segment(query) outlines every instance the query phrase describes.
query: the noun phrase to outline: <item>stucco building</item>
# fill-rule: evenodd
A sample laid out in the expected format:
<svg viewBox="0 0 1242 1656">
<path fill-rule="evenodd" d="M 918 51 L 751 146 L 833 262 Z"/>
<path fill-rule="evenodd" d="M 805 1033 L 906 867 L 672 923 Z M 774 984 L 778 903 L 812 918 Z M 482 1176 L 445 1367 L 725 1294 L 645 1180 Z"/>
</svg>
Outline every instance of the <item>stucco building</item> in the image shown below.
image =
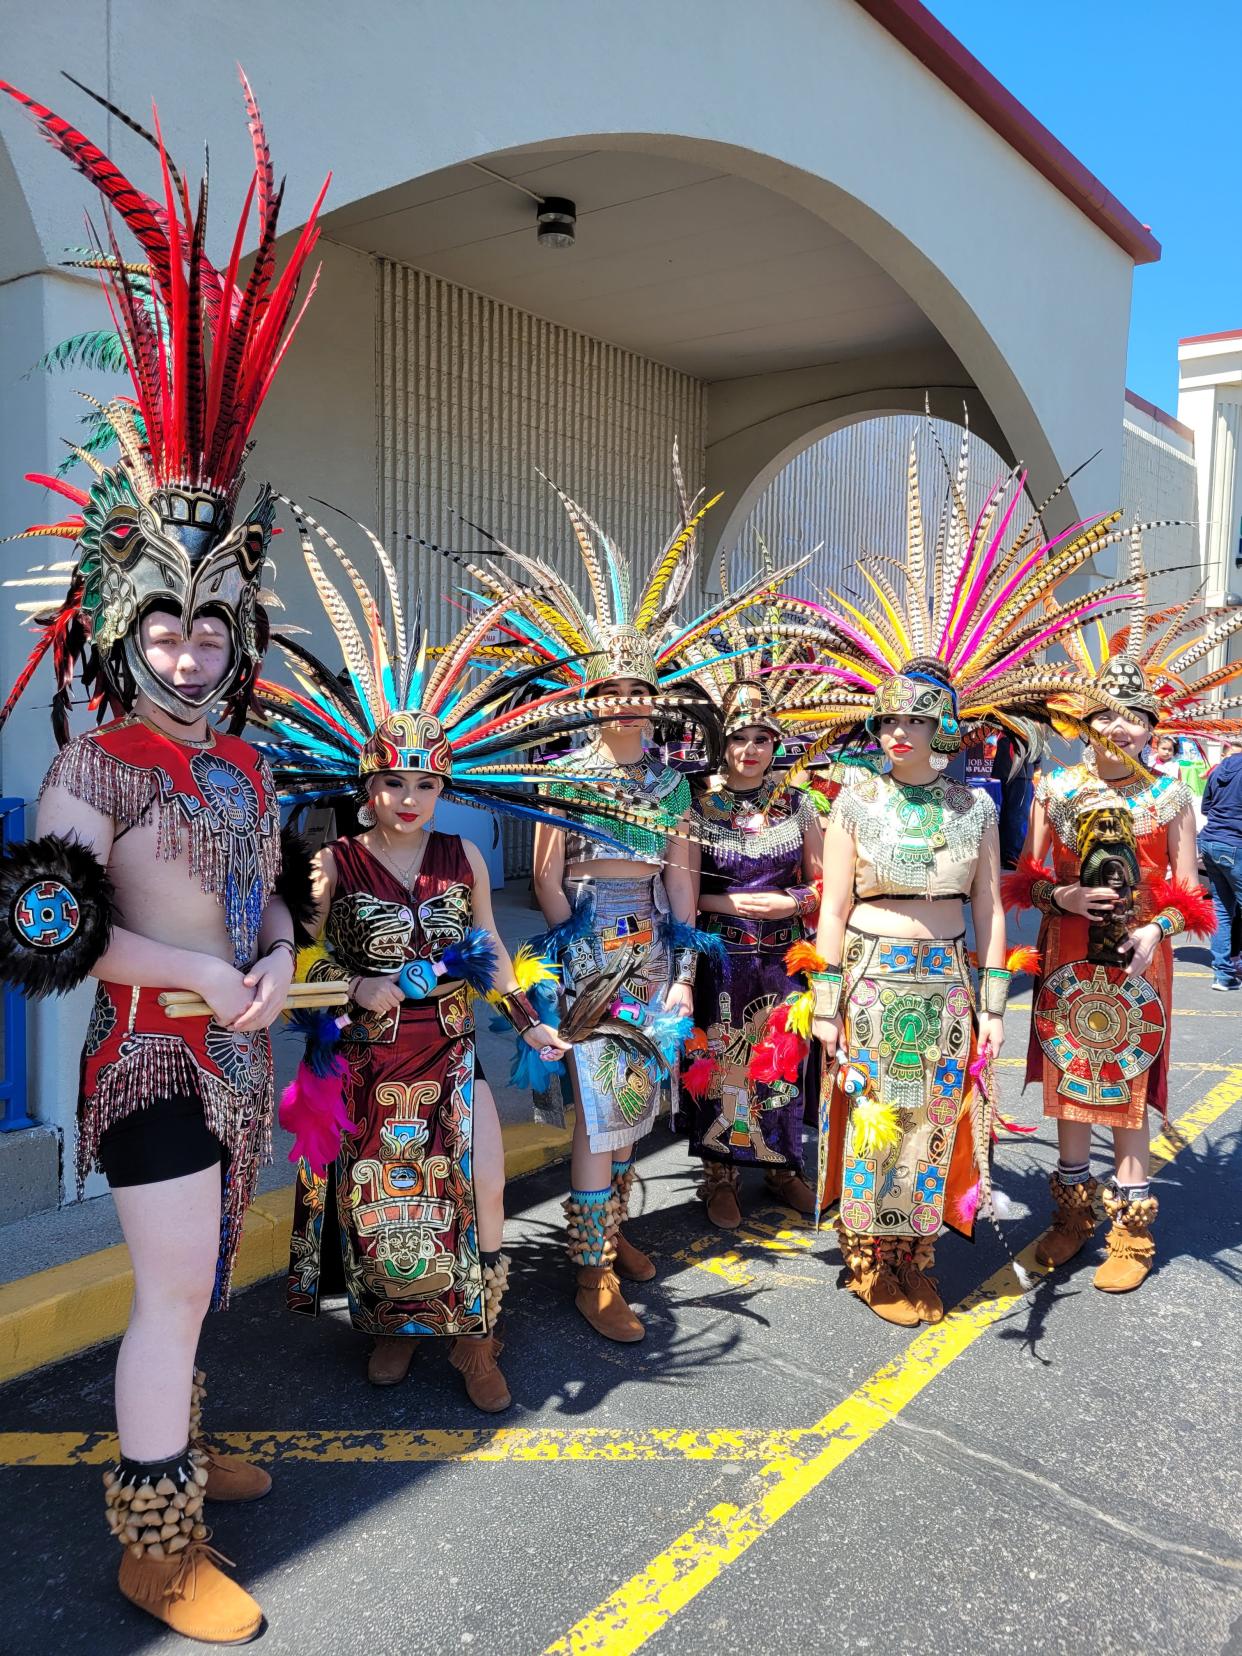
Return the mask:
<svg viewBox="0 0 1242 1656">
<path fill-rule="evenodd" d="M 536 465 L 585 501 L 626 545 L 642 546 L 669 520 L 668 454 L 677 435 L 691 479 L 727 495 L 708 521 L 708 551 L 731 546 L 784 466 L 827 436 L 876 414 L 932 409 L 950 421 L 967 405 L 973 430 L 1004 458 L 1022 456 L 1040 497 L 1088 453 L 1102 452 L 1061 501 L 1054 525 L 1113 505 L 1122 485 L 1122 397 L 1133 266 L 1159 257 L 1153 236 L 914 0 L 627 0 L 627 4 L 416 0 L 191 7 L 183 0 L 46 0 L 10 20 L 2 59 L 5 77 L 70 115 L 142 179 L 152 163 L 144 144 L 58 77 L 66 66 L 142 117 L 155 94 L 169 146 L 190 168 L 208 138 L 218 237 L 237 197 L 248 142 L 234 67 L 241 58 L 263 106 L 292 227 L 331 168 L 320 289 L 260 422 L 253 470 L 292 495 L 328 500 L 379 527 L 434 610 L 447 612 L 451 573 L 416 543 L 472 544 L 457 513 L 556 559 L 571 552 Z M 47 347 L 102 318 L 95 282 L 63 266 L 94 195 L 25 125 L 17 108 L 0 109 L 0 525 L 19 529 L 44 508 L 20 472 L 45 466 L 80 418 L 72 382 L 26 372 Z M 74 1000 L 32 1010 L 29 1108 L 53 1136 L 71 1129 L 82 1006 Z M 4 733 L 2 792 L 29 799 L 49 756 L 45 712 L 34 695 Z M 536 239 L 536 202 L 549 197 L 574 203 L 575 245 L 549 248 Z M 315 615 L 303 571 L 284 556 L 277 582 L 290 615 Z M 11 678 L 29 643 L 19 626 L 0 625 L 0 677 Z"/>
</svg>

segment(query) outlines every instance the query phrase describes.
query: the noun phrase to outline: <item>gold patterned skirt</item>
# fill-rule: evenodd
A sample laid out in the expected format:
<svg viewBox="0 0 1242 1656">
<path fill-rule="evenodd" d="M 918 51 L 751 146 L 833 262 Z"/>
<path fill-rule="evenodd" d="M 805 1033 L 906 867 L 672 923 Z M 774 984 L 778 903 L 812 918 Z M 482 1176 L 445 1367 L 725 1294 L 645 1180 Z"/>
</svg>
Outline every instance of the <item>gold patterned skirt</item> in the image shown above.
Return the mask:
<svg viewBox="0 0 1242 1656">
<path fill-rule="evenodd" d="M 820 1121 L 820 1209 L 839 1196 L 841 1221 L 851 1231 L 876 1235 L 932 1237 L 946 1224 L 969 1235 L 973 1218 L 958 1205 L 976 1179 L 974 1135 L 968 1116 L 972 1085 L 969 1076 L 975 1034 L 974 1003 L 963 940 L 894 939 L 847 929 L 843 949 L 843 1033 L 838 1062 L 826 1066 Z"/>
</svg>

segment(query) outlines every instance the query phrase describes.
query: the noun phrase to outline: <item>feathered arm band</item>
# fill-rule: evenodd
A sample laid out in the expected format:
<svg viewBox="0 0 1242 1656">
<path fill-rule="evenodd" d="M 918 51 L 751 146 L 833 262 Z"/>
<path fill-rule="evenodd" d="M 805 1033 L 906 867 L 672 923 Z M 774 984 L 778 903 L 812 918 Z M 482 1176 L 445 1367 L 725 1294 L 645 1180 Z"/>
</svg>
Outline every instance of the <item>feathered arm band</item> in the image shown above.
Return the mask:
<svg viewBox="0 0 1242 1656">
<path fill-rule="evenodd" d="M 282 1094 L 279 1105 L 279 1124 L 295 1138 L 287 1159 L 294 1164 L 305 1161 L 313 1177 L 321 1177 L 340 1152 L 342 1135 L 357 1132 L 359 1124 L 351 1120 L 343 1097 L 349 1065 L 340 1050 L 341 1018 L 328 1010 L 303 1010 L 290 1015 L 290 1023 L 305 1035 L 305 1049 L 294 1078 Z"/>
<path fill-rule="evenodd" d="M 673 981 L 692 986 L 695 980 L 698 957 L 701 955 L 723 965 L 726 955 L 724 941 L 718 934 L 675 919 L 671 915 L 666 917 L 661 928 L 662 936 L 673 956 Z"/>
<path fill-rule="evenodd" d="M 1022 855 L 1015 870 L 1002 875 L 1000 885 L 1002 904 L 1006 912 L 1019 912 L 1028 908 L 1035 908 L 1046 914 L 1063 912 L 1056 903 L 1053 896 L 1055 881 L 1053 870 L 1028 855 Z"/>
<path fill-rule="evenodd" d="M 1185 883 L 1175 878 L 1155 881 L 1151 888 L 1152 901 L 1157 906 L 1150 922 L 1158 926 L 1166 938 L 1186 933 L 1203 938 L 1209 937 L 1215 932 L 1217 923 L 1212 899 L 1204 887 Z"/>
<path fill-rule="evenodd" d="M 281 832 L 281 865 L 273 893 L 284 901 L 289 910 L 293 926 L 293 940 L 299 950 L 313 943 L 316 935 L 317 906 L 312 889 L 313 854 L 308 844 L 299 834 L 287 827 Z"/>
<path fill-rule="evenodd" d="M 90 849 L 71 838 L 49 835 L 10 846 L 0 854 L 0 980 L 30 996 L 64 993 L 80 984 L 109 946 L 113 921 L 113 890 L 105 867 Z"/>
</svg>

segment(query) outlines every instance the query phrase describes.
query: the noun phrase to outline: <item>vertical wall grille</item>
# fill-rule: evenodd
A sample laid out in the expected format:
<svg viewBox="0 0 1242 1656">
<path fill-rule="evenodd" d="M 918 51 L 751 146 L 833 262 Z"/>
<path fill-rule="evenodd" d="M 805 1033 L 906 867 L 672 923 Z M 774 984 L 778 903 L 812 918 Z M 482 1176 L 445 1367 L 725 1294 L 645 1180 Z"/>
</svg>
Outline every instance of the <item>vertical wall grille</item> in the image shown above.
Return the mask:
<svg viewBox="0 0 1242 1656">
<path fill-rule="evenodd" d="M 484 544 L 462 519 L 485 526 L 515 547 L 537 554 L 583 584 L 569 526 L 553 493 L 537 476 L 538 467 L 580 501 L 641 567 L 656 551 L 675 519 L 670 463 L 674 437 L 692 489 L 703 477 L 704 389 L 699 381 L 597 339 L 559 326 L 413 268 L 380 259 L 377 268 L 377 373 L 380 507 L 383 534 L 398 563 L 409 599 L 420 593 L 436 639 L 447 637 L 457 620 L 454 565 L 418 546 L 419 538 L 443 547 L 474 548 Z M 506 872 L 529 867 L 529 831 L 506 832 Z"/>
</svg>

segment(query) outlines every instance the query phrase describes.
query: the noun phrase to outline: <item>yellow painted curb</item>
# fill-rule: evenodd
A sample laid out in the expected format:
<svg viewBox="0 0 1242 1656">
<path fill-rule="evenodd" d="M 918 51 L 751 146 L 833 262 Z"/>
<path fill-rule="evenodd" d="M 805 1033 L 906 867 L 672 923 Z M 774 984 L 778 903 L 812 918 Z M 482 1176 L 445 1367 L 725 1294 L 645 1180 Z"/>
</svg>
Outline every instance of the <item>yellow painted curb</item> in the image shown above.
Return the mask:
<svg viewBox="0 0 1242 1656">
<path fill-rule="evenodd" d="M 121 1335 L 128 1319 L 134 1284 L 126 1246 L 119 1244 L 0 1286 L 0 1383 Z M 248 1210 L 234 1275 L 234 1287 L 241 1288 L 287 1271 L 292 1220 L 293 1186 L 260 1195 Z M 569 1156 L 573 1128 L 556 1128 L 535 1123 L 518 1123 L 503 1127 L 506 1178 L 511 1181 Z"/>
</svg>

